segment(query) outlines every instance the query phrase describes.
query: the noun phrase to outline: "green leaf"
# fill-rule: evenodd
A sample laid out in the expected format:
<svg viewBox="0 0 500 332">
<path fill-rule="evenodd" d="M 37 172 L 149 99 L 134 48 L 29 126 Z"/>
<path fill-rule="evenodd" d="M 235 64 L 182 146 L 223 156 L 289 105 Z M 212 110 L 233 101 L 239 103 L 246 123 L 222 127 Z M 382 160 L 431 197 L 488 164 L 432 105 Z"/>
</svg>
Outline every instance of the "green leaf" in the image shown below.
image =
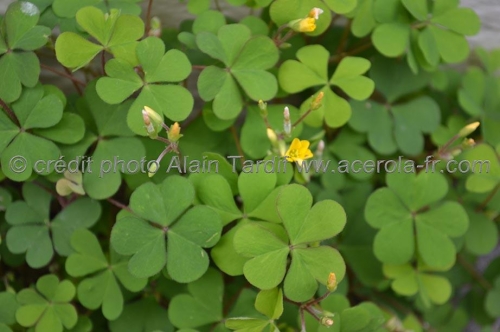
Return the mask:
<svg viewBox="0 0 500 332">
<path fill-rule="evenodd" d="M 160 272 L 167 262 L 167 271 L 174 280 L 187 283 L 196 280 L 207 270 L 209 261 L 208 256 L 202 248 L 208 248 L 214 246 L 220 238 L 222 225 L 219 217 L 215 211 L 205 206 L 196 206 L 189 209 L 195 196 L 190 181 L 177 176 L 167 178 L 160 186 L 147 183 L 139 187 L 131 198 L 131 206 L 138 215 L 134 216 L 128 216 L 118 220 L 112 230 L 111 243 L 114 249 L 120 254 L 129 256 L 133 255 L 129 262 L 130 273 L 139 278 L 151 276 Z M 170 192 L 177 192 L 177 196 L 171 196 Z M 165 243 L 165 236 L 167 236 L 168 250 Z"/>
<path fill-rule="evenodd" d="M 256 299 L 255 306 L 257 310 L 271 319 L 276 319 L 280 318 L 283 313 L 283 293 L 281 288 L 272 288 L 274 289 L 260 291 Z"/>
<path fill-rule="evenodd" d="M 116 320 L 109 322 L 110 330 L 113 332 L 128 331 L 132 332 L 153 331 L 158 331 L 173 332 L 174 328 L 168 319 L 167 310 L 159 305 L 154 298 L 145 298 L 127 305 L 125 307 L 122 315 Z"/>
<path fill-rule="evenodd" d="M 76 17 L 78 24 L 88 33 L 98 41 L 100 45 L 94 44 L 72 32 L 65 32 L 60 35 L 56 42 L 56 54 L 58 61 L 67 67 L 76 70 L 87 65 L 100 51 L 107 51 L 114 55 L 115 58 L 125 61 L 131 65 L 137 65 L 137 57 L 135 53 L 138 39 L 142 37 L 144 33 L 144 22 L 138 17 L 133 15 L 121 14 L 119 10 L 111 9 L 110 14 L 105 14 L 99 9 L 95 7 L 89 6 L 78 10 Z M 81 51 L 82 49 L 86 51 L 82 55 Z"/>
<path fill-rule="evenodd" d="M 84 229 L 75 231 L 71 239 L 71 243 L 76 252 L 68 257 L 66 264 L 66 269 L 69 274 L 76 277 L 83 276 L 90 276 L 78 284 L 78 297 L 80 302 L 87 308 L 94 310 L 102 306 L 102 310 L 105 317 L 110 320 L 118 318 L 122 312 L 124 303 L 123 296 L 117 281 L 127 280 L 124 284 L 125 287 L 135 291 L 142 289 L 147 284 L 147 279 L 139 279 L 132 276 L 126 268 L 127 261 L 115 261 L 114 264 L 109 264 L 103 252 L 95 235 Z"/>
<path fill-rule="evenodd" d="M 373 43 L 377 50 L 385 56 L 390 57 L 396 57 L 404 54 L 408 46 L 410 34 L 410 30 L 408 25 L 403 24 L 399 23 L 385 23 L 376 27 L 372 35 L 372 39 Z"/>
<path fill-rule="evenodd" d="M 357 0 L 326 0 L 325 2 L 332 11 L 339 14 L 345 14 L 350 12 L 357 7 Z"/>
<path fill-rule="evenodd" d="M 74 306 L 68 303 L 72 300 L 76 293 L 75 288 L 72 283 L 67 280 L 59 281 L 56 275 L 46 275 L 37 280 L 36 286 L 37 292 L 33 289 L 25 289 L 19 292 L 17 296 L 17 300 L 21 306 L 16 312 L 16 318 L 19 324 L 25 327 L 30 327 L 35 326 L 36 331 L 45 332 L 63 332 L 63 328 L 70 329 L 76 325 L 78 318 L 76 310 Z"/>
<path fill-rule="evenodd" d="M 40 64 L 36 55 L 32 52 L 12 52 L 2 56 L 0 59 L 0 72 L 2 79 L 0 82 L 0 97 L 6 102 L 12 102 L 18 99 L 21 94 L 22 86 L 29 87 L 33 87 L 37 84 L 40 73 Z"/>
<path fill-rule="evenodd" d="M 189 284 L 188 287 L 189 294 L 181 294 L 173 297 L 169 305 L 168 316 L 173 325 L 179 328 L 195 328 L 222 320 L 223 317 L 222 304 L 221 300 L 224 292 L 224 285 L 222 275 L 217 271 L 213 269 L 209 269 L 200 279 Z"/>
<path fill-rule="evenodd" d="M 201 98 L 206 101 L 213 101 L 213 110 L 216 116 L 224 120 L 232 120 L 241 112 L 242 102 L 239 90 L 236 81 L 240 84 L 246 94 L 254 101 L 272 99 L 276 94 L 278 89 L 276 79 L 272 74 L 266 71 L 275 65 L 279 57 L 278 51 L 273 41 L 266 36 L 252 36 L 249 28 L 241 24 L 231 24 L 218 29 L 217 36 L 212 32 L 200 32 L 195 40 L 200 50 L 206 54 L 224 63 L 226 70 L 214 66 L 210 66 L 203 70 L 198 80 L 198 88 Z"/>
<path fill-rule="evenodd" d="M 440 15 L 434 16 L 430 21 L 439 25 L 447 28 L 457 33 L 464 35 L 470 36 L 475 35 L 480 31 L 481 25 L 480 19 L 476 13 L 472 9 L 468 8 L 454 8 Z"/>
</svg>

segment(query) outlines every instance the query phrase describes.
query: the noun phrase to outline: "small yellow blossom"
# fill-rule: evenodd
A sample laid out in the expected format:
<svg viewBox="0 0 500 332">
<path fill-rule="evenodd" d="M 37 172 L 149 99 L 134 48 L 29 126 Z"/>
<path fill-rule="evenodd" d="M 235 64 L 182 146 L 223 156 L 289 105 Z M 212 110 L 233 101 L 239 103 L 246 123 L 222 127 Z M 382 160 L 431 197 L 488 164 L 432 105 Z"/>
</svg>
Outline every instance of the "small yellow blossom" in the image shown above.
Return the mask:
<svg viewBox="0 0 500 332">
<path fill-rule="evenodd" d="M 156 112 L 148 106 L 144 106 L 142 113 L 143 120 L 145 127 L 147 133 L 150 138 L 155 139 L 158 137 L 158 133 L 161 131 L 163 122 L 162 116 L 161 116 Z"/>
<path fill-rule="evenodd" d="M 316 28 L 316 19 L 314 18 L 309 18 L 309 17 L 300 21 L 299 27 L 299 31 L 302 32 L 313 32 Z"/>
<path fill-rule="evenodd" d="M 173 142 L 177 142 L 183 135 L 180 134 L 181 128 L 177 122 L 175 122 L 171 127 L 169 131 L 168 132 L 168 137 L 169 141 Z"/>
<path fill-rule="evenodd" d="M 337 287 L 337 281 L 335 273 L 331 272 L 328 277 L 327 282 L 327 288 L 331 293 L 331 291 L 335 291 Z"/>
<path fill-rule="evenodd" d="M 295 161 L 301 163 L 303 160 L 308 159 L 313 157 L 313 155 L 310 149 L 309 150 L 310 142 L 306 140 L 302 140 L 302 141 L 296 138 L 292 141 L 292 142 L 288 150 L 285 155 L 288 162 L 293 162 Z"/>
</svg>

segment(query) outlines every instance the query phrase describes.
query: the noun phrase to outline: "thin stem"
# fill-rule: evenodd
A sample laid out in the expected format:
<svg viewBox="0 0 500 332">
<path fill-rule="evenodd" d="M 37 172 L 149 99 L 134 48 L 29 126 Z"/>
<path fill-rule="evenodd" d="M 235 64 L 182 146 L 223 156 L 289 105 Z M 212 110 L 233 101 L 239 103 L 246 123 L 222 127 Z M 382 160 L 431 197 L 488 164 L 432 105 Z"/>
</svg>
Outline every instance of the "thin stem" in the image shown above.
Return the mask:
<svg viewBox="0 0 500 332">
<path fill-rule="evenodd" d="M 81 88 L 76 82 L 72 80 L 72 83 L 75 88 L 76 89 L 78 94 L 81 96 L 83 95 L 83 92 Z M 63 67 L 67 75 L 70 75 L 68 76 L 73 77 L 71 72 L 68 68 L 64 67 Z"/>
<path fill-rule="evenodd" d="M 460 264 L 471 276 L 474 279 L 486 290 L 489 290 L 493 288 L 489 281 L 484 278 L 462 255 L 458 254 L 457 256 L 457 260 Z"/>
<path fill-rule="evenodd" d="M 301 122 L 312 112 L 312 109 L 309 108 L 296 122 L 292 124 L 292 127 L 296 127 Z"/>
<path fill-rule="evenodd" d="M 484 210 L 489 203 L 494 197 L 498 192 L 500 189 L 500 184 L 497 184 L 496 186 L 490 193 L 476 209 L 476 212 L 480 212 Z"/>
<path fill-rule="evenodd" d="M 275 41 L 276 46 L 278 47 L 280 46 L 291 38 L 295 35 L 295 31 L 293 30 L 291 30 L 287 32 L 288 33 L 284 35 L 284 37 Z"/>
<path fill-rule="evenodd" d="M 350 19 L 344 30 L 338 47 L 336 53 L 336 54 L 340 54 L 343 53 L 344 50 L 348 39 L 351 28 L 352 21 Z"/>
<path fill-rule="evenodd" d="M 330 64 L 332 62 L 340 62 L 344 57 L 356 55 L 372 47 L 373 43 L 370 41 L 367 43 L 359 46 L 355 48 L 344 53 L 333 55 L 329 60 Z"/>
<path fill-rule="evenodd" d="M 117 201 L 112 198 L 108 198 L 107 201 L 111 203 L 113 205 L 119 208 L 127 211 L 131 213 L 135 213 L 131 210 L 131 208 L 122 203 L 121 203 Z"/>
<path fill-rule="evenodd" d="M 63 197 L 61 196 L 56 192 L 45 186 L 44 185 L 37 181 L 33 181 L 34 184 L 48 193 L 57 199 L 58 202 L 61 207 L 64 208 L 68 205 L 68 201 Z"/>
<path fill-rule="evenodd" d="M 102 75 L 104 76 L 106 75 L 105 70 L 105 65 L 106 61 L 105 56 L 105 52 L 104 49 L 101 53 L 101 63 Z"/>
<path fill-rule="evenodd" d="M 168 145 L 170 145 L 171 142 L 167 139 L 163 137 L 158 136 L 156 139 L 157 140 L 164 143 Z"/>
<path fill-rule="evenodd" d="M 454 142 L 460 138 L 460 135 L 457 134 L 454 136 L 439 149 L 437 153 L 439 155 L 441 155 L 446 152 L 446 151 Z"/>
<path fill-rule="evenodd" d="M 151 18 L 152 8 L 153 0 L 149 0 L 147 9 L 146 18 L 146 29 L 145 27 L 146 34 L 148 34 L 151 28 Z"/>
<path fill-rule="evenodd" d="M 206 68 L 206 66 L 202 65 L 193 65 L 192 68 L 194 70 L 202 70 Z"/>
<path fill-rule="evenodd" d="M 162 123 L 162 126 L 167 132 L 171 130 L 170 129 L 165 123 Z"/>
<path fill-rule="evenodd" d="M 19 127 L 21 127 L 19 120 L 11 108 L 1 99 L 0 100 L 0 105 L 4 110 L 11 120 Z"/>
<path fill-rule="evenodd" d="M 86 84 L 86 83 L 82 81 L 67 73 L 59 71 L 56 69 L 51 67 L 44 64 L 40 64 L 41 68 L 42 68 L 51 72 L 62 77 L 68 78 L 69 79 L 73 82 L 80 85 L 85 86 Z"/>
<path fill-rule="evenodd" d="M 214 0 L 216 9 L 220 12 L 222 12 L 222 9 L 218 0 Z"/>
<path fill-rule="evenodd" d="M 320 297 L 319 297 L 316 299 L 314 299 L 306 303 L 307 306 L 311 306 L 319 303 L 329 296 L 332 293 L 329 291 L 328 290 L 325 294 Z"/>
<path fill-rule="evenodd" d="M 304 314 L 304 310 L 302 308 L 298 311 L 300 312 L 301 326 L 301 332 L 306 332 L 306 323 Z"/>
<path fill-rule="evenodd" d="M 236 147 L 240 156 L 242 157 L 241 160 L 243 164 L 245 161 L 244 153 L 243 152 L 238 135 L 235 127 L 233 126 L 232 125 L 230 129 L 232 134 L 235 141 Z"/>
<path fill-rule="evenodd" d="M 169 146 L 165 148 L 159 156 L 156 161 L 157 165 L 159 166 L 159 165 L 161 161 L 167 153 L 171 151 L 171 147 Z"/>
</svg>

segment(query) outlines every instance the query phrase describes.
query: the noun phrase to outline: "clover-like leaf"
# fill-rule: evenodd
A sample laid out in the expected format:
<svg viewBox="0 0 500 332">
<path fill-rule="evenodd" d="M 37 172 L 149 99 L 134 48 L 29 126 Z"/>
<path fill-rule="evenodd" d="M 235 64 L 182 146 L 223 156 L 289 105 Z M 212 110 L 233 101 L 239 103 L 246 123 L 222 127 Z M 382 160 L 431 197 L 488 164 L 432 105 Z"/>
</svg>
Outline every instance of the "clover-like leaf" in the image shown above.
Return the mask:
<svg viewBox="0 0 500 332">
<path fill-rule="evenodd" d="M 218 214 L 213 210 L 205 206 L 200 205 L 192 207 L 194 196 L 194 190 L 192 184 L 188 180 L 178 176 L 170 176 L 159 185 L 147 183 L 136 189 L 130 198 L 130 206 L 136 215 L 119 219 L 113 228 L 111 236 L 111 244 L 118 253 L 124 255 L 133 255 L 128 264 L 130 272 L 137 277 L 149 277 L 159 272 L 166 266 L 166 270 L 172 279 L 185 283 L 196 280 L 206 272 L 209 262 L 208 254 L 202 249 L 214 246 L 220 238 L 222 225 Z"/>
<path fill-rule="evenodd" d="M 5 332 L 10 332 L 12 331 L 8 326 L 12 325 L 16 323 L 16 312 L 19 306 L 18 302 L 17 302 L 15 293 L 7 292 L 0 292 L 0 331 Z"/>
<path fill-rule="evenodd" d="M 484 305 L 487 312 L 490 316 L 495 317 L 500 317 L 500 308 L 499 304 L 500 296 L 500 278 L 495 279 L 494 287 L 490 290 L 489 290 L 486 296 L 486 297 Z"/>
<path fill-rule="evenodd" d="M 57 160 L 60 154 L 60 150 L 50 138 L 50 135 L 38 130 L 55 126 L 62 120 L 63 114 L 63 103 L 58 95 L 45 91 L 42 85 L 37 85 L 36 87 L 25 89 L 21 97 L 15 102 L 11 104 L 12 110 L 19 122 L 20 127 L 11 120 L 3 110 L 0 116 L 0 122 L 2 137 L 0 140 L 0 150 L 2 165 L 2 170 L 5 175 L 11 179 L 17 181 L 23 181 L 29 178 L 34 170 L 39 172 L 44 170 L 44 165 L 40 165 L 36 170 L 35 167 L 38 161 L 47 162 L 50 160 Z M 83 122 L 80 122 L 81 128 L 83 128 Z M 50 170 L 42 173 L 49 174 Z"/>
<path fill-rule="evenodd" d="M 39 268 L 48 264 L 52 258 L 55 250 L 60 256 L 67 256 L 73 252 L 70 243 L 71 234 L 77 229 L 90 227 L 100 218 L 101 208 L 99 202 L 84 198 L 78 199 L 66 207 L 52 219 L 50 219 L 50 209 L 51 195 L 41 188 L 30 182 L 26 182 L 23 186 L 23 193 L 24 201 L 16 201 L 10 204 L 6 212 L 6 220 L 12 226 L 7 233 L 7 245 L 10 251 L 17 254 L 26 253 L 26 261 L 32 268 Z"/>
<path fill-rule="evenodd" d="M 20 97 L 22 90 L 22 86 L 29 87 L 33 87 L 37 84 L 40 73 L 40 64 L 38 59 L 33 51 L 44 46 L 51 34 L 50 29 L 43 26 L 37 25 L 40 17 L 40 12 L 36 5 L 27 1 L 17 1 L 11 3 L 7 9 L 2 24 L 2 30 L 5 34 L 0 36 L 0 98 L 8 103 L 15 101 Z"/>
<path fill-rule="evenodd" d="M 89 6 L 93 6 L 98 8 L 105 12 L 111 9 L 119 9 L 122 14 L 133 15 L 139 15 L 141 11 L 139 4 L 138 3 L 142 0 L 107 0 L 107 2 L 100 0 L 54 0 L 52 6 L 53 11 L 57 16 L 65 18 L 74 18 L 79 10 L 85 7 Z"/>
<path fill-rule="evenodd" d="M 77 288 L 79 301 L 86 307 L 93 310 L 102 307 L 103 315 L 109 320 L 114 320 L 120 316 L 123 310 L 124 298 L 117 280 L 127 289 L 134 292 L 137 292 L 143 289 L 147 283 L 147 279 L 141 279 L 133 277 L 128 270 L 128 260 L 127 260 L 111 251 L 111 262 L 108 262 L 95 235 L 86 229 L 79 229 L 74 232 L 71 238 L 71 244 L 75 252 L 69 256 L 66 262 L 66 270 L 68 274 L 74 277 L 80 277 L 87 276 L 87 278 L 80 282 Z"/>
<path fill-rule="evenodd" d="M 500 163 L 498 159 L 498 155 L 492 147 L 486 144 L 480 144 L 465 153 L 464 160 L 468 162 L 471 166 L 471 175 L 468 176 L 466 183 L 467 190 L 477 193 L 485 193 L 491 191 L 500 184 Z"/>
<path fill-rule="evenodd" d="M 448 279 L 444 277 L 423 272 L 407 264 L 403 265 L 393 265 L 385 264 L 383 268 L 384 274 L 393 280 L 391 284 L 392 289 L 397 293 L 406 296 L 412 296 L 418 293 L 420 298 L 427 307 L 430 307 L 431 303 L 436 304 L 443 304 L 448 301 L 452 293 L 452 287 Z"/>
<path fill-rule="evenodd" d="M 83 144 L 80 155 L 85 155 L 87 149 L 94 145 L 91 158 L 80 160 L 83 166 L 82 170 L 83 176 L 83 189 L 89 196 L 95 199 L 102 199 L 110 197 L 117 192 L 122 182 L 123 174 L 145 174 L 148 170 L 148 165 L 145 159 L 146 151 L 141 141 L 135 137 L 133 133 L 128 127 L 126 121 L 126 115 L 130 106 L 130 101 L 119 105 L 109 105 L 101 100 L 96 91 L 95 81 L 88 85 L 85 91 L 85 96 L 77 105 L 80 112 L 85 115 L 88 120 L 89 133 Z M 68 163 L 76 159 L 66 160 Z"/>
<path fill-rule="evenodd" d="M 449 63 L 457 63 L 465 60 L 469 53 L 469 47 L 465 37 L 477 34 L 480 28 L 480 21 L 478 16 L 471 8 L 458 8 L 458 2 L 448 2 L 444 1 L 433 6 L 432 11 L 428 8 L 427 2 L 420 0 L 413 1 L 409 0 L 402 1 L 374 1 L 374 16 L 381 23 L 373 30 L 372 41 L 375 47 L 379 52 L 388 57 L 397 57 L 406 53 L 408 63 L 414 73 L 418 72 L 418 66 L 428 70 L 434 70 L 440 62 Z"/>
<path fill-rule="evenodd" d="M 461 86 L 458 92 L 458 101 L 463 110 L 472 116 L 479 116 L 481 119 L 481 130 L 484 136 L 486 142 L 494 146 L 500 143 L 500 121 L 497 116 L 497 110 L 496 106 L 500 100 L 497 93 L 499 86 L 497 79 L 492 75 L 477 67 L 472 66 L 462 78 Z"/>
<path fill-rule="evenodd" d="M 149 37 L 138 44 L 136 52 L 143 71 L 143 79 L 136 73 L 133 66 L 119 59 L 110 60 L 106 65 L 106 72 L 109 77 L 100 78 L 97 83 L 97 91 L 100 97 L 109 104 L 117 104 L 121 103 L 135 92 L 142 90 L 129 109 L 127 121 L 130 128 L 137 134 L 146 136 L 141 110 L 147 105 L 173 121 L 180 121 L 186 119 L 193 107 L 194 102 L 191 93 L 180 85 L 164 83 L 176 83 L 185 80 L 191 72 L 191 65 L 185 54 L 178 50 L 172 49 L 165 53 L 165 45 L 161 39 L 154 37 Z"/>
<path fill-rule="evenodd" d="M 374 84 L 372 80 L 362 75 L 368 71 L 371 65 L 369 61 L 363 58 L 353 57 L 346 57 L 342 59 L 331 78 L 328 77 L 328 62 L 330 54 L 322 45 L 310 45 L 300 49 L 296 55 L 299 60 L 287 60 L 281 66 L 279 72 L 279 81 L 282 88 L 288 93 L 296 93 L 311 87 L 321 86 L 321 90 L 324 94 L 322 106 L 305 119 L 306 123 L 318 127 L 324 122 L 330 127 L 339 127 L 345 124 L 351 116 L 351 107 L 348 102 L 333 91 L 333 86 L 339 87 L 350 97 L 356 100 L 365 100 L 374 92 Z M 305 113 L 310 105 L 312 96 L 301 105 L 301 112 Z"/>
<path fill-rule="evenodd" d="M 58 38 L 55 45 L 57 59 L 63 65 L 75 71 L 85 66 L 100 52 L 105 51 L 113 54 L 115 58 L 122 60 L 132 65 L 137 65 L 137 58 L 135 52 L 137 44 L 137 40 L 143 36 L 144 32 L 144 23 L 139 17 L 132 15 L 121 14 L 119 10 L 111 9 L 109 14 L 106 14 L 96 7 L 90 6 L 80 9 L 76 14 L 76 19 L 80 27 L 91 36 L 97 40 L 99 44 L 91 42 L 80 35 L 73 32 L 63 32 Z"/>
<path fill-rule="evenodd" d="M 63 328 L 70 329 L 76 325 L 78 319 L 77 312 L 74 306 L 69 303 L 74 297 L 76 292 L 74 285 L 68 280 L 59 281 L 57 276 L 53 275 L 46 275 L 37 280 L 36 285 L 36 289 L 23 289 L 17 295 L 17 300 L 21 306 L 16 312 L 16 318 L 18 323 L 24 327 L 35 327 L 35 330 L 41 332 L 63 332 Z"/>
<path fill-rule="evenodd" d="M 158 304 L 154 298 L 144 298 L 125 306 L 123 313 L 118 319 L 109 322 L 110 330 L 113 332 L 128 331 L 132 332 L 155 331 L 173 332 L 174 328 L 168 319 L 167 310 Z"/>
<path fill-rule="evenodd" d="M 194 328 L 221 321 L 223 318 L 223 308 L 220 300 L 223 296 L 224 290 L 224 285 L 222 275 L 217 271 L 213 269 L 209 269 L 200 279 L 189 284 L 188 289 L 189 294 L 181 294 L 173 297 L 169 305 L 168 316 L 173 325 L 179 328 Z"/>
<path fill-rule="evenodd" d="M 233 240 L 237 230 L 247 222 L 245 219 L 250 217 L 255 219 L 273 222 L 281 222 L 277 214 L 275 208 L 275 202 L 279 189 L 275 188 L 277 184 L 277 177 L 275 173 L 265 173 L 263 164 L 253 172 L 241 173 L 238 179 L 238 190 L 244 202 L 244 214 L 240 211 L 236 205 L 228 183 L 221 175 L 215 174 L 210 174 L 198 180 L 195 185 L 198 196 L 201 202 L 214 209 L 219 215 L 224 225 L 239 219 L 244 219 L 238 222 L 236 226 L 222 236 L 220 240 L 211 252 L 212 259 L 221 270 L 230 275 L 239 275 L 243 274 L 243 266 L 248 259 L 242 256 L 236 252 L 233 244 Z"/>
<path fill-rule="evenodd" d="M 382 154 L 391 154 L 399 150 L 408 155 L 416 155 L 422 152 L 424 145 L 424 134 L 430 134 L 438 128 L 441 119 L 440 108 L 436 101 L 429 96 L 419 96 L 412 98 L 404 98 L 401 102 L 399 100 L 429 83 L 429 75 L 422 73 L 416 75 L 412 73 L 405 63 L 387 59 L 377 58 L 370 73 L 376 84 L 377 88 L 386 99 L 384 104 L 371 100 L 367 102 L 352 100 L 351 104 L 353 112 L 349 125 L 358 132 L 367 132 L 369 145 L 376 151 Z"/>
<path fill-rule="evenodd" d="M 242 96 L 239 87 L 241 87 L 247 96 L 254 101 L 272 99 L 278 91 L 277 81 L 273 74 L 267 71 L 275 65 L 279 57 L 278 51 L 273 41 L 267 36 L 253 36 L 249 28 L 241 24 L 232 24 L 223 26 L 218 30 L 217 35 L 211 32 L 201 32 L 196 35 L 196 44 L 201 51 L 224 64 L 223 68 L 213 65 L 206 68 L 202 71 L 198 80 L 198 90 L 203 101 L 213 101 L 212 107 L 215 114 L 219 119 L 228 120 L 236 118 L 242 110 L 243 104 Z"/>
<path fill-rule="evenodd" d="M 386 178 L 388 186 L 377 190 L 368 199 L 365 210 L 365 216 L 368 223 L 373 227 L 379 230 L 374 240 L 374 252 L 376 257 L 385 264 L 402 265 L 411 261 L 417 254 L 428 267 L 440 270 L 445 270 L 451 268 L 455 262 L 456 250 L 451 238 L 461 237 L 466 233 L 469 222 L 467 214 L 459 203 L 451 201 L 442 201 L 448 190 L 448 184 L 442 174 L 429 172 L 418 173 L 389 173 Z"/>
<path fill-rule="evenodd" d="M 275 201 L 277 211 L 284 226 L 263 222 L 252 222 L 242 226 L 235 235 L 234 244 L 237 252 L 246 257 L 251 258 L 244 264 L 244 275 L 251 284 L 263 290 L 274 288 L 284 280 L 284 293 L 286 297 L 295 301 L 305 301 L 311 298 L 318 289 L 318 282 L 326 284 L 328 276 L 331 272 L 335 273 L 338 281 L 343 279 L 345 272 L 345 264 L 338 251 L 328 246 L 308 246 L 312 243 L 316 243 L 332 238 L 342 230 L 346 221 L 345 212 L 339 204 L 331 200 L 326 200 L 319 202 L 312 207 L 312 196 L 305 187 L 298 185 L 290 185 L 282 187 Z M 291 255 L 291 264 L 287 270 L 287 258 Z"/>
</svg>

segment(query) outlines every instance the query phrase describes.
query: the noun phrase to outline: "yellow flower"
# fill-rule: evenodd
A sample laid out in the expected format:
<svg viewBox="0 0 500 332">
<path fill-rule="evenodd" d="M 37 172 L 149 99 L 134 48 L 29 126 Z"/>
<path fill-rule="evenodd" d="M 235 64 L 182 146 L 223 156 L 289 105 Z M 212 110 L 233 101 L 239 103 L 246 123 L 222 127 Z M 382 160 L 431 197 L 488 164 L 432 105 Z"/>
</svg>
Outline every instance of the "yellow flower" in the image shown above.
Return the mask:
<svg viewBox="0 0 500 332">
<path fill-rule="evenodd" d="M 297 32 L 313 32 L 316 28 L 316 20 L 315 18 L 307 17 L 307 18 L 295 20 L 290 22 L 289 25 L 290 28 Z"/>
<path fill-rule="evenodd" d="M 313 32 L 316 28 L 316 20 L 317 19 L 308 17 L 300 21 L 299 27 L 299 31 L 302 32 Z"/>
<path fill-rule="evenodd" d="M 292 162 L 296 161 L 300 163 L 304 160 L 308 159 L 313 157 L 313 155 L 310 149 L 309 150 L 310 142 L 306 140 L 302 140 L 302 141 L 296 138 L 292 141 L 292 142 L 288 150 L 285 155 L 287 157 L 287 161 Z"/>
</svg>

